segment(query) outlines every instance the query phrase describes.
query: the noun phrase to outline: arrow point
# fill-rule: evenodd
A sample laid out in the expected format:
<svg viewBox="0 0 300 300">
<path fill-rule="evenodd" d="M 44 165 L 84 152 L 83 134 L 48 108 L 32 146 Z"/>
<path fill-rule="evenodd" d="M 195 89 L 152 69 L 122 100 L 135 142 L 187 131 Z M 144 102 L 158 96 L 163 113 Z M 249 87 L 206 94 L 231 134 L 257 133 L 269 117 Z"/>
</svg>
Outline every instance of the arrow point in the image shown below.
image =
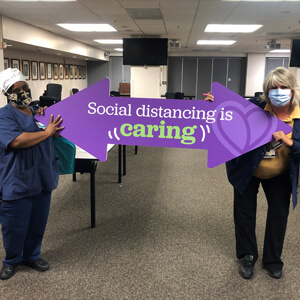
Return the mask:
<svg viewBox="0 0 300 300">
<path fill-rule="evenodd" d="M 93 156 L 97 159 L 103 162 L 105 162 L 107 159 L 107 144 L 105 143 L 98 144 L 96 148 L 95 149 L 93 144 L 90 145 L 86 143 L 81 145 L 80 142 L 78 144 L 73 138 L 73 142 L 79 147 Z"/>
<path fill-rule="evenodd" d="M 101 161 L 104 162 L 107 160 L 107 145 L 106 143 L 103 147 L 102 146 L 100 150 L 99 148 L 99 155 L 98 153 L 96 157 Z"/>
</svg>

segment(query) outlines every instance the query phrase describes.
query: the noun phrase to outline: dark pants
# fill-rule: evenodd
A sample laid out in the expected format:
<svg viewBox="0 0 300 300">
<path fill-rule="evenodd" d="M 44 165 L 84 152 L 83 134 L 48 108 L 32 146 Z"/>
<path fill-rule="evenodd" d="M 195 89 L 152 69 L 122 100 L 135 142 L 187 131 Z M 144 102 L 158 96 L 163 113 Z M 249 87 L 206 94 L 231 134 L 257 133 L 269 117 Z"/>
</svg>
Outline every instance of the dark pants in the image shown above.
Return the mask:
<svg viewBox="0 0 300 300">
<path fill-rule="evenodd" d="M 3 266 L 13 265 L 22 263 L 24 261 L 35 260 L 41 257 L 41 245 L 45 230 L 49 212 L 51 196 L 51 192 L 45 192 L 31 197 L 10 201 L 3 201 L 0 208 L 0 222 L 2 226 L 2 230 L 3 242 L 6 253 L 5 259 L 3 262 Z"/>
<path fill-rule="evenodd" d="M 281 270 L 283 265 L 281 258 L 282 251 L 288 218 L 291 192 L 291 186 L 289 176 L 289 171 L 270 179 L 262 180 L 253 176 L 244 193 L 240 194 L 237 190 L 234 190 L 234 215 L 236 239 L 236 246 L 237 258 L 242 259 L 246 254 L 254 255 L 255 261 L 257 260 L 258 254 L 255 230 L 256 224 L 257 196 L 259 185 L 261 182 L 268 204 L 267 218 L 265 234 L 263 254 L 263 266 L 267 266 L 276 270 Z"/>
</svg>

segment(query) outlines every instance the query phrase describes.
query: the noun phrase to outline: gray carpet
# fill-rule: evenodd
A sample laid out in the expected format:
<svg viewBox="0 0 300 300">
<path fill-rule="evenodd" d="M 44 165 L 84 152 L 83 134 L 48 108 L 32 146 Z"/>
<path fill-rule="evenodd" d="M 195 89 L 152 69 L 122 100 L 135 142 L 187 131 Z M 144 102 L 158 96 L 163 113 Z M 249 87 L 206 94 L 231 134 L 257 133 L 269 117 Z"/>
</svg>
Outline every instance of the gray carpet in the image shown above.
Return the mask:
<svg viewBox="0 0 300 300">
<path fill-rule="evenodd" d="M 9 280 L 0 282 L 0 299 L 103 299 L 107 300 L 140 299 L 164 300 L 169 299 L 257 299 L 296 300 L 300 299 L 299 279 L 300 275 L 300 207 L 291 210 L 283 255 L 285 264 L 283 277 L 279 280 L 270 278 L 261 267 L 261 257 L 257 262 L 253 279 L 248 281 L 241 278 L 238 274 L 239 263 L 235 257 L 235 244 L 232 211 L 232 188 L 227 181 L 224 164 L 211 170 L 206 167 L 206 151 L 199 150 L 140 147 L 138 155 L 134 155 L 134 147 L 128 147 L 127 156 L 127 174 L 123 179 L 123 187 L 117 183 L 117 146 L 110 152 L 107 162 L 98 164 L 96 175 L 96 202 L 97 220 L 95 229 L 90 229 L 89 174 L 77 174 L 77 182 L 72 182 L 72 175 L 61 176 L 58 189 L 53 193 L 50 215 L 42 250 L 43 256 L 51 265 L 50 271 L 39 273 L 24 266 L 19 266 L 16 275 Z M 265 224 L 266 200 L 260 191 L 258 203 L 257 238 L 261 255 Z M 0 260 L 4 260 L 4 250 L 0 246 Z"/>
</svg>

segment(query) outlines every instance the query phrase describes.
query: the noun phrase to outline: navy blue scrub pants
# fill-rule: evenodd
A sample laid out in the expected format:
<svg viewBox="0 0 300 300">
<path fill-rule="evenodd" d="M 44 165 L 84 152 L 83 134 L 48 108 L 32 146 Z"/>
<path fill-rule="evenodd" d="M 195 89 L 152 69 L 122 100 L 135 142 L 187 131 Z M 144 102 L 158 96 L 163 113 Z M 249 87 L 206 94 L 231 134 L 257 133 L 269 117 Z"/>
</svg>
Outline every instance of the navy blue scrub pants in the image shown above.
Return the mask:
<svg viewBox="0 0 300 300">
<path fill-rule="evenodd" d="M 3 266 L 15 265 L 27 261 L 35 260 L 41 258 L 41 246 L 47 222 L 50 207 L 51 193 L 47 191 L 37 195 L 12 201 L 4 201 L 0 208 L 0 222 L 2 226 L 2 230 L 3 242 L 6 253 L 5 259 L 3 262 Z"/>
<path fill-rule="evenodd" d="M 268 204 L 267 218 L 262 262 L 264 267 L 268 267 L 277 270 L 281 270 L 283 265 L 281 258 L 289 212 L 291 191 L 291 187 L 289 175 L 289 170 L 282 174 L 273 178 L 262 180 L 253 176 L 244 193 L 240 194 L 237 190 L 234 190 L 234 214 L 236 241 L 236 246 L 237 258 L 241 259 L 246 255 L 253 255 L 256 262 L 258 255 L 257 244 L 255 230 L 256 225 L 257 193 L 261 182 Z"/>
</svg>

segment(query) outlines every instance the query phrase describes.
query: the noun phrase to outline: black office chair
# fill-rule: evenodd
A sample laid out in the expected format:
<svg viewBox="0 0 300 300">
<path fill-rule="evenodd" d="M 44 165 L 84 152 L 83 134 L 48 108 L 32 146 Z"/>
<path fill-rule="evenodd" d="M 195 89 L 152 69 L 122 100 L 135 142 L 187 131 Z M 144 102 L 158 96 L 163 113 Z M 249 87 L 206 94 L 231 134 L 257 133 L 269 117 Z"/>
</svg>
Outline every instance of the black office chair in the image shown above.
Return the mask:
<svg viewBox="0 0 300 300">
<path fill-rule="evenodd" d="M 51 84 L 47 84 L 47 87 L 42 96 L 40 96 L 40 106 L 45 107 L 43 106 L 48 106 L 48 107 L 60 101 L 61 101 L 62 84 L 53 84 L 49 83 Z"/>
<path fill-rule="evenodd" d="M 175 99 L 184 99 L 184 93 L 178 92 L 176 92 L 175 95 Z"/>
<path fill-rule="evenodd" d="M 120 97 L 120 92 L 118 91 L 111 91 L 110 93 L 110 97 Z"/>
<path fill-rule="evenodd" d="M 165 96 L 167 100 L 168 99 L 175 99 L 175 93 L 173 92 L 166 92 Z"/>
<path fill-rule="evenodd" d="M 257 98 L 259 98 L 262 94 L 263 96 L 263 92 L 255 92 L 254 96 Z"/>
<path fill-rule="evenodd" d="M 79 89 L 75 88 L 72 88 L 71 93 L 72 91 L 72 95 L 73 95 L 79 92 Z"/>
</svg>

